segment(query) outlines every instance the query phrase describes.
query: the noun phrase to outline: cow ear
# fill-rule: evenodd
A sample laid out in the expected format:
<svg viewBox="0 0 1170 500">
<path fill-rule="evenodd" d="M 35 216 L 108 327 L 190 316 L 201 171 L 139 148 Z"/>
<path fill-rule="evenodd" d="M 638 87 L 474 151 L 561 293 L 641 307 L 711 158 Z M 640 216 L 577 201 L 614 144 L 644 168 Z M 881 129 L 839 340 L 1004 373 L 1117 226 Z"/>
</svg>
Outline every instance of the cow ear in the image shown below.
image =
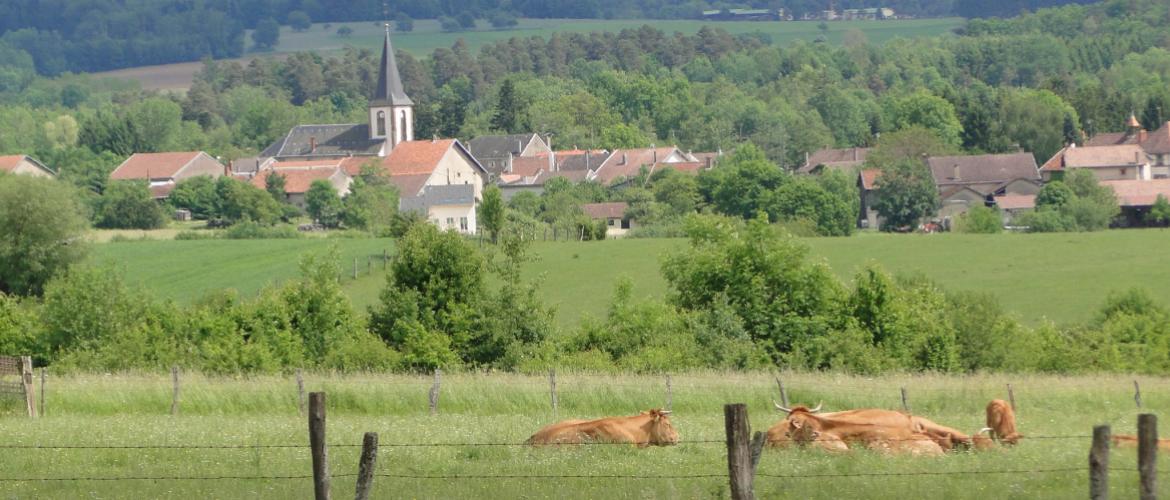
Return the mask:
<svg viewBox="0 0 1170 500">
<path fill-rule="evenodd" d="M 794 429 L 798 429 L 802 428 L 803 424 L 800 420 L 795 420 L 791 422 L 791 424 Z"/>
</svg>

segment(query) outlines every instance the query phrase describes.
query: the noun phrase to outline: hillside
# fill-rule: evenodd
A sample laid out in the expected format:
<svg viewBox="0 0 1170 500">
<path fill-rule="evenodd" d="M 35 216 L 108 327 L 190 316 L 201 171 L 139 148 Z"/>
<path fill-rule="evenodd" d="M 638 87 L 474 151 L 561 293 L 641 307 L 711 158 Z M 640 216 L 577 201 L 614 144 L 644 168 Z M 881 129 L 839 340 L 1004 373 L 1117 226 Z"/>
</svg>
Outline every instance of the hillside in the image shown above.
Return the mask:
<svg viewBox="0 0 1170 500">
<path fill-rule="evenodd" d="M 806 238 L 813 255 L 823 257 L 841 279 L 847 280 L 868 261 L 876 261 L 894 273 L 920 273 L 950 290 L 982 291 L 995 294 L 1006 309 L 1014 312 L 1025 322 L 1034 324 L 1047 319 L 1061 324 L 1088 320 L 1109 291 L 1143 286 L 1158 298 L 1170 295 L 1170 272 L 1154 249 L 1170 245 L 1170 232 L 1153 230 L 1072 234 L 998 235 L 908 235 L 864 234 L 849 238 Z M 235 288 L 245 295 L 253 294 L 266 283 L 295 275 L 298 255 L 337 244 L 348 274 L 355 256 L 359 261 L 359 279 L 344 278 L 343 285 L 358 308 L 363 309 L 375 302 L 383 281 L 374 257 L 374 272 L 366 273 L 367 259 L 393 247 L 392 241 L 375 239 L 335 240 L 305 240 L 185 241 L 139 241 L 96 245 L 95 261 L 111 263 L 125 270 L 128 281 L 141 283 L 163 296 L 187 303 L 206 292 L 220 288 Z M 527 267 L 529 278 L 543 277 L 543 295 L 558 308 L 558 318 L 563 327 L 573 325 L 585 314 L 603 315 L 617 279 L 624 274 L 634 280 L 634 297 L 663 296 L 667 287 L 659 272 L 660 256 L 686 243 L 682 240 L 635 239 L 585 243 L 537 243 L 534 252 L 540 259 Z"/>
</svg>

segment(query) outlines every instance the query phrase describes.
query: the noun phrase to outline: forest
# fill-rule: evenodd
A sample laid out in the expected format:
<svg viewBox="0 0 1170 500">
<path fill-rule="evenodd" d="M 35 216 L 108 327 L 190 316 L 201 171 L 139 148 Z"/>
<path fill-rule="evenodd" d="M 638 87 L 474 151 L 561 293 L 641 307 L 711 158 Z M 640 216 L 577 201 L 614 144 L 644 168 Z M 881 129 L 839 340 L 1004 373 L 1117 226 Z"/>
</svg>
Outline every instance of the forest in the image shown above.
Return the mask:
<svg viewBox="0 0 1170 500">
<path fill-rule="evenodd" d="M 175 1 L 171 0 L 29 0 L 0 3 L 0 43 L 31 55 L 39 74 L 54 76 L 63 72 L 91 72 L 130 67 L 241 56 L 249 47 L 244 30 L 257 28 L 260 24 L 303 26 L 310 22 L 379 21 L 394 18 L 418 19 L 468 17 L 472 19 L 490 19 L 495 16 L 538 18 L 609 19 L 698 19 L 703 10 L 730 7 L 783 8 L 797 17 L 828 8 L 824 0 L 752 0 L 745 2 L 658 0 L 519 0 L 512 2 L 489 0 L 402 1 L 360 0 L 260 0 L 241 2 L 226 0 Z M 966 17 L 1009 17 L 1028 10 L 1070 3 L 1084 3 L 1084 0 L 842 0 L 835 3 L 838 9 L 887 6 L 904 16 L 931 17 L 960 15 Z M 12 55 L 0 48 L 0 65 L 12 62 Z"/>
</svg>

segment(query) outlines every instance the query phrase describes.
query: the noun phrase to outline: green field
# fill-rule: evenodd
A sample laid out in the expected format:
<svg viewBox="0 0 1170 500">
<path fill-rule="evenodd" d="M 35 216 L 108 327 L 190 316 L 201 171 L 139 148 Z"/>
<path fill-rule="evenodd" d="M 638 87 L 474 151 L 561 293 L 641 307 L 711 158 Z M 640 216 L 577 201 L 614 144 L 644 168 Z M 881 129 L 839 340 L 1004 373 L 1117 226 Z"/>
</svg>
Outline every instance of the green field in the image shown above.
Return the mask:
<svg viewBox="0 0 1170 500">
<path fill-rule="evenodd" d="M 552 415 L 545 378 L 513 375 L 454 374 L 443 377 L 439 416 L 427 416 L 429 378 L 394 375 L 306 375 L 307 390 L 326 390 L 329 452 L 335 499 L 351 496 L 362 432 L 375 430 L 380 436 L 379 473 L 404 476 L 613 475 L 633 478 L 376 478 L 374 498 L 727 498 L 722 404 L 746 402 L 754 430 L 764 430 L 781 418 L 770 407 L 776 391 L 769 374 L 707 372 L 673 375 L 673 422 L 683 442 L 673 447 L 590 446 L 535 449 L 517 445 L 540 426 L 559 419 L 625 415 L 664 404 L 664 381 L 656 376 L 596 376 L 566 373 L 558 374 L 559 414 Z M 169 375 L 50 375 L 44 417 L 33 421 L 10 412 L 0 418 L 6 449 L 0 455 L 0 498 L 310 498 L 310 479 L 131 480 L 119 481 L 8 481 L 12 478 L 57 478 L 303 476 L 311 474 L 305 419 L 298 415 L 295 384 L 290 377 L 213 379 L 184 375 L 180 416 L 171 417 Z M 989 399 L 1004 397 L 1004 383 L 1014 383 L 1020 431 L 1028 437 L 1017 448 L 935 457 L 893 457 L 861 451 L 840 455 L 794 449 L 764 451 L 756 484 L 757 498 L 1078 498 L 1087 492 L 1087 454 L 1091 425 L 1111 422 L 1115 433 L 1134 433 L 1136 417 L 1129 378 L 1106 376 L 1080 377 L 990 376 L 890 376 L 871 378 L 784 373 L 793 402 L 824 403 L 826 409 L 900 407 L 898 386 L 907 387 L 913 413 L 971 432 L 983 426 L 983 408 Z M 1112 491 L 1116 498 L 1135 498 L 1138 483 L 1134 450 L 1117 450 L 1112 457 Z M 1164 414 L 1170 409 L 1170 380 L 1142 379 L 1145 411 Z M 59 449 L 63 446 L 185 446 L 232 446 L 231 448 Z M 711 475 L 703 478 L 663 479 L 652 476 Z M 394 446 L 390 444 L 455 444 L 448 446 Z M 1170 494 L 1170 485 L 1160 480 L 1161 494 Z"/>
<path fill-rule="evenodd" d="M 787 43 L 797 40 L 813 41 L 820 33 L 817 21 L 771 22 L 752 22 L 680 20 L 589 20 L 567 19 L 521 19 L 517 27 L 501 30 L 491 29 L 486 22 L 480 21 L 478 30 L 450 33 L 442 32 L 436 20 L 417 20 L 412 32 L 395 32 L 393 36 L 395 47 L 418 56 L 428 56 L 435 48 L 450 47 L 457 39 L 464 39 L 474 54 L 483 45 L 512 38 L 539 36 L 545 38 L 554 33 L 617 32 L 626 29 L 635 29 L 648 25 L 667 33 L 695 34 L 703 25 L 722 29 L 732 34 L 761 33 L 770 36 L 775 43 Z M 360 22 L 356 23 L 333 23 L 327 31 L 322 24 L 316 24 L 309 30 L 297 33 L 283 26 L 276 52 L 329 51 L 350 47 L 375 49 L 381 46 L 384 30 L 382 23 Z M 964 23 L 961 18 L 879 21 L 844 21 L 828 23 L 830 28 L 827 37 L 830 42 L 840 43 L 849 30 L 859 30 L 872 42 L 881 43 L 897 37 L 910 38 L 945 34 Z M 336 30 L 343 25 L 355 30 L 349 38 L 337 37 Z"/>
<path fill-rule="evenodd" d="M 805 238 L 814 259 L 824 259 L 843 280 L 849 280 L 860 267 L 873 260 L 894 273 L 921 273 L 951 290 L 985 291 L 997 295 L 1005 308 L 1016 313 L 1023 321 L 1034 324 L 1046 319 L 1059 323 L 1080 322 L 1089 319 L 1110 291 L 1136 287 L 1146 288 L 1156 297 L 1170 297 L 1170 270 L 1156 249 L 1170 247 L 1170 232 L 1159 230 L 1121 230 L 1095 233 L 974 235 L 949 234 L 929 235 L 863 234 L 849 238 Z M 94 261 L 110 263 L 124 270 L 130 282 L 143 284 L 161 296 L 187 302 L 211 290 L 230 287 L 250 296 L 267 283 L 295 276 L 299 255 L 337 245 L 346 271 L 343 286 L 361 310 L 375 301 L 384 281 L 375 257 L 372 272 L 367 273 L 367 257 L 393 250 L 393 241 L 378 239 L 302 239 L 276 240 L 135 241 L 95 245 Z M 661 256 L 686 244 L 684 240 L 660 239 L 630 239 L 579 243 L 538 242 L 533 250 L 538 259 L 526 267 L 528 277 L 543 279 L 542 295 L 557 308 L 561 326 L 574 326 L 583 314 L 603 315 L 618 277 L 625 275 L 634 280 L 634 297 L 663 297 L 667 287 L 659 271 Z M 354 257 L 359 260 L 359 279 L 350 279 Z"/>
</svg>

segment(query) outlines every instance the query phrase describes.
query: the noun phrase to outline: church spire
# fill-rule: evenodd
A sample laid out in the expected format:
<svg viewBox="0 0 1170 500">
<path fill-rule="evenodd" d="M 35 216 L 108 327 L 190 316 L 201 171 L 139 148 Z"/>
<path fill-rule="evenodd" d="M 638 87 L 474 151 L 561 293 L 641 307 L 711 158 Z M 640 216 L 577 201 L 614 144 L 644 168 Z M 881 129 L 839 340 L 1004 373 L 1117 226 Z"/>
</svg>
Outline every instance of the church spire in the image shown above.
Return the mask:
<svg viewBox="0 0 1170 500">
<path fill-rule="evenodd" d="M 385 34 L 383 50 L 378 75 L 378 82 L 370 102 L 370 106 L 410 106 L 414 104 L 405 93 L 396 62 L 394 50 L 390 38 L 390 26 L 388 22 L 385 26 Z"/>
</svg>

